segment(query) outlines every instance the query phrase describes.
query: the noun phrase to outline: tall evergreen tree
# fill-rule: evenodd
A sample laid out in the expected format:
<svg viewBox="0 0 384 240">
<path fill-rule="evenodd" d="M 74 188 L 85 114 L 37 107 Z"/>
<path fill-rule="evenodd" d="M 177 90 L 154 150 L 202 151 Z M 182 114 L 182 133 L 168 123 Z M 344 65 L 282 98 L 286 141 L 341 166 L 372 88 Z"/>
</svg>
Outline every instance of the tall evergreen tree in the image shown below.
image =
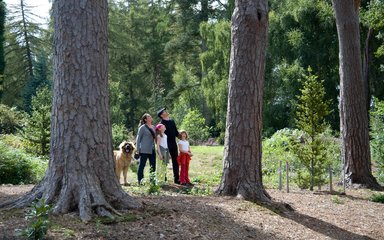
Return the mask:
<svg viewBox="0 0 384 240">
<path fill-rule="evenodd" d="M 110 54 L 110 76 L 112 83 L 114 89 L 118 90 L 119 94 L 112 93 L 111 104 L 115 112 L 112 112 L 113 122 L 124 122 L 129 130 L 135 130 L 137 127 L 138 120 L 144 112 L 153 111 L 160 105 L 164 104 L 164 97 L 173 86 L 172 82 L 171 71 L 173 67 L 168 64 L 165 59 L 165 45 L 169 40 L 169 17 L 170 11 L 169 6 L 161 1 L 150 4 L 146 1 L 128 1 L 128 5 L 122 3 L 117 1 L 110 1 L 110 10 L 109 48 Z M 153 109 L 148 109 L 149 105 Z"/>
<path fill-rule="evenodd" d="M 34 154 L 45 156 L 49 155 L 50 131 L 51 118 L 52 100 L 52 92 L 51 88 L 47 85 L 42 86 L 36 90 L 36 95 L 32 97 L 31 102 L 31 111 L 30 116 L 27 120 L 26 126 L 22 130 L 22 135 L 28 145 L 28 148 L 34 148 Z"/>
<path fill-rule="evenodd" d="M 324 85 L 326 93 L 332 101 L 331 107 L 334 111 L 327 117 L 333 129 L 338 130 L 339 124 L 337 100 L 338 94 L 338 86 L 339 82 L 337 76 L 338 71 L 337 64 L 338 60 L 337 51 L 337 37 L 335 24 L 332 7 L 329 1 L 317 0 L 272 0 L 270 8 L 269 39 L 265 89 L 265 108 L 264 112 L 265 120 L 264 131 L 268 135 L 281 128 L 294 126 L 294 105 L 291 101 L 299 92 L 300 85 L 296 81 L 310 65 L 320 78 L 325 80 Z"/>
<path fill-rule="evenodd" d="M 202 87 L 207 104 L 209 107 L 213 116 L 214 126 L 219 133 L 220 139 L 223 140 L 224 138 L 226 115 L 228 91 L 229 60 L 230 54 L 230 22 L 222 20 L 216 23 L 202 23 L 200 27 L 201 35 L 205 42 L 206 42 L 207 50 L 201 53 L 200 56 L 203 74 L 202 83 Z"/>
<path fill-rule="evenodd" d="M 300 161 L 304 164 L 306 168 L 310 173 L 310 190 L 313 190 L 314 184 L 322 184 L 323 182 L 322 176 L 326 170 L 326 156 L 325 147 L 321 140 L 321 134 L 326 130 L 327 124 L 325 119 L 330 113 L 329 107 L 330 101 L 325 99 L 325 91 L 323 86 L 324 80 L 319 81 L 317 76 L 312 74 L 312 71 L 309 67 L 308 74 L 304 76 L 303 86 L 301 90 L 301 93 L 298 97 L 298 101 L 296 115 L 296 123 L 298 128 L 308 134 L 308 141 L 300 142 L 297 145 L 296 151 L 299 156 Z"/>
<path fill-rule="evenodd" d="M 216 192 L 221 195 L 225 195 L 238 196 L 251 201 L 262 201 L 269 202 L 270 198 L 263 186 L 262 180 L 261 163 L 261 144 L 263 92 L 264 77 L 268 28 L 268 0 L 252 0 L 246 1 L 236 0 L 234 13 L 232 18 L 231 33 L 231 50 L 229 84 L 228 111 L 226 128 L 223 172 L 220 184 Z"/>
<path fill-rule="evenodd" d="M 342 144 L 342 157 L 344 161 L 344 166 L 347 176 L 351 183 L 355 183 L 362 184 L 371 188 L 382 189 L 372 174 L 369 137 L 368 111 L 366 103 L 366 86 L 363 81 L 362 74 L 360 44 L 359 13 L 360 1 L 350 0 L 333 0 L 333 4 L 335 12 L 337 29 L 339 41 L 340 73 L 340 124 Z"/>
<path fill-rule="evenodd" d="M 46 54 L 41 51 L 39 52 L 41 53 L 36 54 L 36 58 L 35 56 L 33 63 L 34 67 L 34 75 L 32 79 L 26 84 L 24 92 L 24 108 L 29 114 L 33 107 L 32 104 L 32 99 L 36 94 L 37 89 L 44 86 L 50 86 L 50 81 L 47 79 L 49 78 L 48 73 L 48 59 Z"/>
<path fill-rule="evenodd" d="M 384 1 L 380 0 L 369 0 L 367 4 L 363 4 L 361 8 L 361 18 L 362 40 L 365 35 L 363 58 L 363 80 L 367 85 L 367 107 L 371 107 L 371 102 L 372 96 L 376 97 L 379 99 L 384 100 L 384 85 L 382 81 L 384 74 L 382 63 L 384 60 L 384 23 L 383 19 L 384 11 Z"/>
<path fill-rule="evenodd" d="M 5 39 L 5 35 L 4 37 L 5 31 L 5 26 L 6 12 L 6 8 L 5 4 L 3 0 L 0 0 L 0 103 L 2 98 L 4 86 L 4 79 L 5 59 L 4 49 Z"/>
<path fill-rule="evenodd" d="M 5 51 L 7 56 L 6 61 L 7 63 L 4 76 L 4 86 L 5 84 L 4 94 L 6 94 L 3 99 L 4 103 L 12 105 L 16 105 L 21 108 L 26 108 L 26 102 L 30 102 L 30 98 L 25 102 L 25 94 L 27 83 L 34 80 L 35 73 L 34 70 L 34 60 L 37 54 L 38 49 L 45 48 L 41 41 L 41 38 L 44 34 L 44 30 L 34 19 L 33 8 L 26 4 L 24 0 L 20 0 L 20 4 L 12 5 L 8 7 L 7 23 L 6 25 L 7 31 Z"/>
<path fill-rule="evenodd" d="M 91 220 L 94 215 L 111 217 L 114 212 L 118 209 L 136 208 L 142 205 L 124 191 L 118 183 L 114 170 L 110 116 L 109 112 L 108 81 L 107 65 L 108 61 L 107 36 L 108 17 L 107 0 L 95 1 L 55 0 L 53 6 L 53 12 L 55 29 L 54 40 L 54 92 L 52 113 L 50 163 L 44 179 L 27 194 L 15 201 L 6 203 L 0 206 L 25 207 L 36 199 L 43 198 L 47 204 L 54 204 L 54 213 L 58 214 L 78 210 L 80 218 L 86 222 Z"/>
</svg>

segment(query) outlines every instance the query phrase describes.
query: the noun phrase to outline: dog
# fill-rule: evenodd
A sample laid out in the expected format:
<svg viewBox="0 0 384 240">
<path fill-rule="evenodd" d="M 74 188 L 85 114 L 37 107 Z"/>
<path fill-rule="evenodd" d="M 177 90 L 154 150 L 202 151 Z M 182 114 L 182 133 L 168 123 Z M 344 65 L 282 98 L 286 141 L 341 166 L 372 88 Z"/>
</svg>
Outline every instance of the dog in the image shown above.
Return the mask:
<svg viewBox="0 0 384 240">
<path fill-rule="evenodd" d="M 120 180 L 121 172 L 123 172 L 124 180 L 124 185 L 128 185 L 127 178 L 127 173 L 129 168 L 132 161 L 134 151 L 136 148 L 133 142 L 124 141 L 119 145 L 119 149 L 118 151 L 114 150 L 115 167 L 116 175 L 119 182 L 120 184 Z"/>
</svg>

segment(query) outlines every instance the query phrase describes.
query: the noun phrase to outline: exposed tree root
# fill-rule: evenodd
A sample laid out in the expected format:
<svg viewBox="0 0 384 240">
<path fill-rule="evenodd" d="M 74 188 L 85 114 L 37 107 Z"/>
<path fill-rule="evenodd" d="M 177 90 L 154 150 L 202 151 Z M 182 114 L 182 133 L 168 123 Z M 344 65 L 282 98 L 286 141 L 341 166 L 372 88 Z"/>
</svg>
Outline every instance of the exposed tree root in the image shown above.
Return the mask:
<svg viewBox="0 0 384 240">
<path fill-rule="evenodd" d="M 87 184 L 73 184 L 77 181 L 68 181 L 67 184 L 63 185 L 59 182 L 50 183 L 46 180 L 50 178 L 45 178 L 28 193 L 15 200 L 5 202 L 0 205 L 0 208 L 21 208 L 28 207 L 33 202 L 41 198 L 44 198 L 47 204 L 53 204 L 53 214 L 63 214 L 78 210 L 81 221 L 88 222 L 95 216 L 106 217 L 114 219 L 114 215 L 122 215 L 117 209 L 137 209 L 142 207 L 142 204 L 130 196 L 120 188 L 120 190 L 117 186 L 110 188 L 114 191 L 109 190 L 103 191 L 101 187 L 96 184 L 99 181 L 92 181 Z"/>
</svg>

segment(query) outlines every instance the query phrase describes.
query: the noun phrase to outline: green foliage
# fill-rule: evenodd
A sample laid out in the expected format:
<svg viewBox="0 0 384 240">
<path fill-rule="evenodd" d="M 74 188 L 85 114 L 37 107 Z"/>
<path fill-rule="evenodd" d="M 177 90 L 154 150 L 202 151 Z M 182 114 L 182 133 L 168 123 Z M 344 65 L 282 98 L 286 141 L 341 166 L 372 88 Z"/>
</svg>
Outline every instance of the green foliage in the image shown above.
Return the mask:
<svg viewBox="0 0 384 240">
<path fill-rule="evenodd" d="M 304 74 L 304 70 L 300 65 L 299 61 L 295 61 L 290 64 L 283 60 L 280 64 L 276 65 L 274 70 L 270 75 L 265 83 L 264 98 L 263 125 L 263 136 L 268 137 L 275 133 L 277 130 L 285 128 L 294 128 L 294 107 L 295 103 L 294 96 L 299 95 L 299 82 L 295 80 L 298 79 Z"/>
<path fill-rule="evenodd" d="M 169 40 L 170 36 L 169 21 L 170 14 L 166 3 L 154 2 L 150 4 L 146 1 L 132 1 L 124 2 L 123 1 L 109 1 L 109 70 L 112 116 L 113 123 L 118 124 L 124 123 L 129 131 L 135 132 L 138 125 L 138 121 L 144 112 L 154 113 L 158 106 L 164 106 L 164 102 L 165 96 L 173 86 L 171 75 L 171 69 L 174 67 L 166 62 L 165 45 Z"/>
<path fill-rule="evenodd" d="M 215 127 L 219 133 L 219 139 L 224 139 L 225 128 L 227 108 L 228 85 L 230 54 L 230 49 L 231 45 L 230 40 L 230 21 L 220 21 L 213 23 L 202 23 L 200 26 L 200 33 L 206 44 L 207 50 L 200 54 L 200 59 L 203 73 L 202 84 L 204 95 L 208 106 L 213 114 L 213 119 L 216 126 Z"/>
<path fill-rule="evenodd" d="M 323 86 L 324 82 L 323 80 L 319 81 L 317 76 L 312 74 L 311 68 L 308 68 L 308 75 L 303 75 L 304 79 L 302 88 L 300 91 L 301 93 L 298 97 L 298 103 L 296 106 L 296 123 L 298 128 L 306 132 L 310 137 L 314 137 L 318 134 L 324 132 L 327 126 L 325 119 L 331 112 L 329 109 L 330 101 L 325 99 L 325 90 Z"/>
<path fill-rule="evenodd" d="M 46 204 L 44 198 L 41 198 L 40 200 L 32 204 L 32 205 L 27 212 L 25 218 L 28 222 L 28 224 L 27 228 L 20 231 L 19 234 L 27 239 L 34 240 L 40 240 L 45 239 L 45 237 L 50 226 L 49 215 L 50 212 L 52 208 L 50 205 Z"/>
<path fill-rule="evenodd" d="M 25 144 L 29 146 L 29 151 L 36 155 L 46 156 L 49 154 L 50 136 L 51 111 L 52 105 L 52 93 L 51 89 L 47 85 L 37 89 L 36 96 L 32 96 L 32 110 L 31 115 L 22 131 L 22 135 L 25 140 Z"/>
<path fill-rule="evenodd" d="M 190 109 L 195 108 L 203 104 L 203 97 L 200 87 L 199 89 L 200 84 L 197 77 L 192 73 L 192 69 L 188 67 L 183 64 L 175 64 L 175 71 L 172 77 L 174 84 L 174 88 L 168 93 L 165 101 L 169 104 L 176 99 L 178 100 L 174 105 L 173 112 L 172 110 L 174 121 L 181 123 L 183 119 Z"/>
<path fill-rule="evenodd" d="M 190 143 L 193 144 L 197 144 L 205 141 L 208 139 L 209 133 L 208 128 L 205 123 L 205 120 L 200 112 L 196 109 L 191 109 L 187 114 L 184 118 L 184 119 L 179 129 L 183 129 L 187 131 Z"/>
<path fill-rule="evenodd" d="M 344 204 L 345 203 L 340 197 L 336 196 L 332 196 L 331 200 L 332 200 L 333 203 L 340 204 Z"/>
<path fill-rule="evenodd" d="M 263 140 L 263 152 L 262 167 L 263 177 L 264 181 L 275 188 L 278 184 L 278 178 L 280 163 L 278 162 L 282 161 L 282 175 L 284 178 L 286 174 L 285 163 L 289 162 L 291 179 L 301 188 L 305 189 L 310 187 L 310 160 L 308 160 L 308 155 L 312 154 L 312 149 L 305 143 L 309 141 L 308 135 L 304 132 L 296 129 L 283 129 L 278 131 L 269 138 Z M 326 182 L 328 167 L 330 164 L 334 172 L 340 172 L 337 170 L 341 169 L 340 154 L 340 144 L 338 139 L 332 136 L 332 132 L 328 129 L 323 133 L 318 135 L 316 142 L 320 146 L 317 148 L 322 150 L 321 155 L 316 158 L 317 159 L 321 158 L 321 162 L 315 160 L 314 168 L 315 172 L 314 181 L 314 185 L 322 184 Z"/>
<path fill-rule="evenodd" d="M 0 100 L 1 100 L 3 93 L 3 83 L 5 64 L 5 55 L 4 50 L 5 36 L 5 27 L 6 11 L 6 7 L 4 1 L 1 1 L 0 4 Z"/>
<path fill-rule="evenodd" d="M 160 193 L 161 188 L 159 184 L 157 183 L 156 176 L 156 172 L 151 172 L 149 175 L 149 185 L 147 191 L 148 194 L 157 195 Z"/>
<path fill-rule="evenodd" d="M 7 134 L 16 133 L 16 131 L 22 127 L 25 123 L 26 118 L 26 114 L 20 111 L 17 111 L 15 107 L 10 107 L 6 105 L 0 104 L 0 134 Z"/>
<path fill-rule="evenodd" d="M 325 100 L 325 90 L 323 86 L 323 81 L 318 81 L 318 77 L 316 75 L 312 75 L 312 71 L 309 67 L 308 71 L 308 75 L 304 75 L 303 88 L 300 90 L 302 94 L 298 96 L 298 101 L 296 115 L 296 124 L 304 133 L 300 138 L 295 140 L 293 146 L 293 150 L 304 167 L 304 169 L 298 169 L 298 183 L 300 187 L 307 188 L 306 182 L 310 179 L 310 189 L 312 190 L 314 184 L 319 185 L 323 184 L 325 181 L 324 175 L 326 171 L 326 167 L 330 165 L 329 159 L 327 159 L 326 152 L 326 146 L 320 136 L 326 129 L 327 125 L 324 118 L 330 114 L 329 106 L 330 104 L 329 100 Z"/>
<path fill-rule="evenodd" d="M 376 166 L 377 172 L 378 177 L 379 181 L 384 182 L 384 101 L 379 101 L 376 97 L 373 100 L 373 106 L 370 112 L 370 128 L 371 142 L 370 142 L 372 158 Z"/>
<path fill-rule="evenodd" d="M 47 167 L 47 162 L 41 159 L 27 154 L 20 150 L 12 148 L 5 144 L 0 139 L 0 184 L 26 184 L 37 183 L 44 175 L 45 171 Z"/>
<path fill-rule="evenodd" d="M 370 198 L 370 201 L 374 202 L 383 203 L 384 203 L 384 194 L 378 193 L 373 194 Z"/>
<path fill-rule="evenodd" d="M 49 52 L 51 43 L 45 42 L 44 36 L 46 35 L 46 31 L 38 24 L 36 19 L 39 17 L 33 13 L 34 9 L 25 2 L 24 2 L 8 6 L 7 11 L 6 32 L 5 36 L 6 66 L 4 72 L 4 93 L 1 100 L 3 103 L 21 108 L 29 111 L 29 101 L 33 91 L 29 91 L 33 85 L 38 87 L 30 82 L 36 81 L 35 76 L 36 72 L 35 63 L 38 53 L 45 49 Z"/>
<path fill-rule="evenodd" d="M 128 130 L 125 126 L 124 124 L 112 124 L 112 137 L 113 145 L 114 149 L 118 149 L 119 145 L 124 141 L 134 141 L 134 135 L 133 137 L 132 133 L 128 132 Z"/>
<path fill-rule="evenodd" d="M 383 18 L 384 12 L 384 2 L 381 0 L 374 0 L 369 2 L 368 7 L 367 9 L 362 11 L 362 16 L 361 18 L 363 23 L 369 27 L 377 31 L 377 32 L 375 36 L 381 43 L 381 44 L 377 49 L 375 53 L 376 57 L 380 57 L 384 56 L 384 22 Z"/>
<path fill-rule="evenodd" d="M 31 106 L 33 105 L 32 98 L 37 95 L 39 90 L 40 90 L 46 86 L 50 86 L 50 82 L 48 80 L 48 65 L 47 60 L 48 62 L 47 56 L 45 53 L 41 52 L 37 55 L 35 62 L 34 60 L 34 77 L 30 79 L 29 80 L 25 87 L 23 95 L 24 97 L 24 109 L 29 113 L 31 113 L 33 107 L 37 107 L 35 106 Z M 48 95 L 51 96 L 51 94 Z"/>
<path fill-rule="evenodd" d="M 299 92 L 300 86 L 296 80 L 298 79 L 307 67 L 311 66 L 319 77 L 325 80 L 324 85 L 327 97 L 332 100 L 332 105 L 329 107 L 334 111 L 327 117 L 333 129 L 338 129 L 339 125 L 337 98 L 339 94 L 337 87 L 339 83 L 338 66 L 338 45 L 333 43 L 337 42 L 337 34 L 333 10 L 330 1 L 317 0 L 273 0 L 269 2 L 270 6 L 269 21 L 269 38 L 267 61 L 264 101 L 264 122 L 263 131 L 264 136 L 271 136 L 277 129 L 290 128 L 294 127 L 294 105 L 291 101 Z"/>
<path fill-rule="evenodd" d="M 293 164 L 297 161 L 296 156 L 292 151 L 292 138 L 301 134 L 300 130 L 294 130 L 285 128 L 276 132 L 269 138 L 263 140 L 262 147 L 262 153 L 263 151 L 262 160 L 262 167 L 263 179 L 272 186 L 278 186 L 278 177 L 280 165 L 280 161 L 282 161 L 282 175 L 285 176 L 286 172 L 285 163 L 287 162 Z"/>
</svg>

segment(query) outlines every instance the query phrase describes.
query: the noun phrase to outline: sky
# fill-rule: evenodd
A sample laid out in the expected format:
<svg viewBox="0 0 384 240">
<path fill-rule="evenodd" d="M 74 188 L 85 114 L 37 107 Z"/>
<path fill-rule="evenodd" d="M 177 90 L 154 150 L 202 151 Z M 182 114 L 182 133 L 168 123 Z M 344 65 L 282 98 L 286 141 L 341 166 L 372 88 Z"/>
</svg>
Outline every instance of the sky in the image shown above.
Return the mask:
<svg viewBox="0 0 384 240">
<path fill-rule="evenodd" d="M 43 18 L 37 21 L 43 21 L 40 23 L 46 23 L 48 18 L 49 18 L 49 11 L 51 7 L 52 3 L 49 2 L 49 0 L 24 0 L 25 4 L 29 6 L 36 6 L 33 8 L 33 12 L 37 15 L 41 16 Z M 7 6 L 15 4 L 20 5 L 20 0 L 4 0 L 4 1 L 7 5 Z"/>
</svg>

